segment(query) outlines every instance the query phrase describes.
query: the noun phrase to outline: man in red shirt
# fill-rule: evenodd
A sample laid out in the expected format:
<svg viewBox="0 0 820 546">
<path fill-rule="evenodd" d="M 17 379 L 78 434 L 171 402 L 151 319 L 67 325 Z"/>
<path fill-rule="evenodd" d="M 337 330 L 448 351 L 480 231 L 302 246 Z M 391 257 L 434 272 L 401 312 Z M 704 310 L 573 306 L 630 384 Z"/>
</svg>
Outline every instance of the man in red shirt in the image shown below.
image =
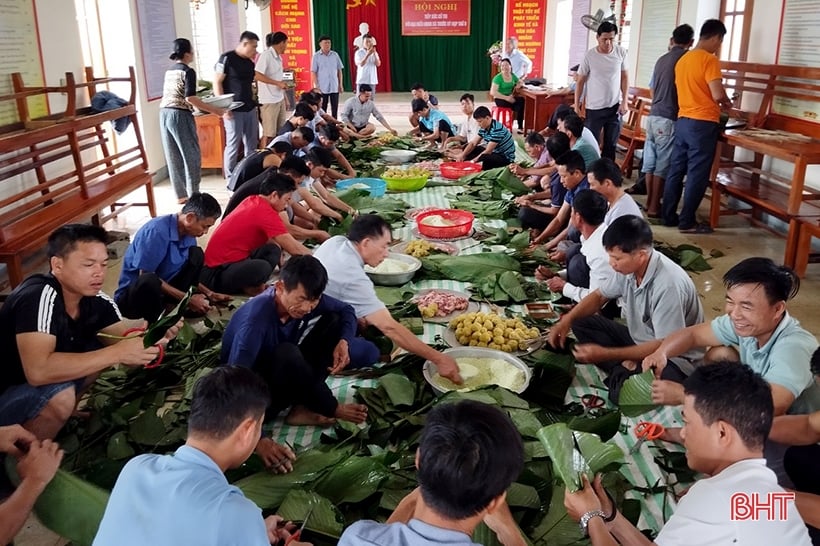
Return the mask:
<svg viewBox="0 0 820 546">
<path fill-rule="evenodd" d="M 218 292 L 231 294 L 244 293 L 252 296 L 262 292 L 273 271 L 280 263 L 283 250 L 292 255 L 310 254 L 309 250 L 290 235 L 279 214 L 286 209 L 296 188 L 296 182 L 290 177 L 272 170 L 260 186 L 260 194 L 251 196 L 242 201 L 216 228 L 205 250 L 205 266 L 202 273 L 201 283 Z"/>
</svg>

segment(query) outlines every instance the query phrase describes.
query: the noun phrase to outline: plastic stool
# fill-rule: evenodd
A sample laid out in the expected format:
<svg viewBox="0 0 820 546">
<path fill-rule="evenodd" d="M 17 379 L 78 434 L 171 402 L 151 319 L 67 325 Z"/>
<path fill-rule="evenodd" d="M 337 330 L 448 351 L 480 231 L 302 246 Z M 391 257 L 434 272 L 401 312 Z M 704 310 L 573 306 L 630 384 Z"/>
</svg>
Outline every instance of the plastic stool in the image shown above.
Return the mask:
<svg viewBox="0 0 820 546">
<path fill-rule="evenodd" d="M 497 120 L 509 130 L 512 132 L 513 127 L 513 109 L 504 107 L 493 106 L 491 111 L 493 119 Z"/>
</svg>

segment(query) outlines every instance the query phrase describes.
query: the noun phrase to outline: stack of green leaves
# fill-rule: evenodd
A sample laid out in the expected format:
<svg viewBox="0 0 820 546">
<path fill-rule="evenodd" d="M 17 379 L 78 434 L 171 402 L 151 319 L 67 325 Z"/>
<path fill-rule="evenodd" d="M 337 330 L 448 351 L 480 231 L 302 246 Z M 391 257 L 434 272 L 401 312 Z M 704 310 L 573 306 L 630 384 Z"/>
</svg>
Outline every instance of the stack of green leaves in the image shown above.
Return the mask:
<svg viewBox="0 0 820 546">
<path fill-rule="evenodd" d="M 486 199 L 500 199 L 507 193 L 517 196 L 525 195 L 531 190 L 515 175 L 505 166 L 468 175 L 460 178 L 459 182 L 477 189 L 487 190 L 487 193 L 479 194 Z"/>
</svg>

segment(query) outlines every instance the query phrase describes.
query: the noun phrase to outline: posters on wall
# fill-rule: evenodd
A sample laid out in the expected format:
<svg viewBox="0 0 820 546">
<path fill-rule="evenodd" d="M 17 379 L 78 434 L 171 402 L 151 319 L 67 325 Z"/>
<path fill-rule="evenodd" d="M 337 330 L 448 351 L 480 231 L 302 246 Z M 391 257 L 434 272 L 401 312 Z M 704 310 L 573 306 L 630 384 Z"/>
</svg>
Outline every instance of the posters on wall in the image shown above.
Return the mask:
<svg viewBox="0 0 820 546">
<path fill-rule="evenodd" d="M 312 84 L 310 70 L 313 53 L 311 31 L 311 0 L 275 0 L 270 7 L 272 28 L 284 32 L 288 37 L 286 53 L 283 57 L 285 71 L 290 70 L 294 72 L 296 90 L 301 91 L 311 90 Z"/>
<path fill-rule="evenodd" d="M 803 66 L 815 67 L 820 66 L 820 51 L 816 45 L 816 36 L 818 25 L 820 21 L 820 0 L 785 0 L 778 53 L 778 63 L 782 65 Z M 798 118 L 807 121 L 820 123 L 820 114 L 817 102 L 781 97 L 776 97 L 772 105 L 772 111 L 780 114 Z"/>
<path fill-rule="evenodd" d="M 156 100 L 162 97 L 165 73 L 169 66 L 170 61 L 168 57 L 173 42 L 176 37 L 176 33 L 173 2 L 165 0 L 137 0 L 136 3 L 140 45 L 141 45 L 143 70 L 145 78 L 146 97 L 148 101 Z"/>
<path fill-rule="evenodd" d="M 0 56 L 3 60 L 0 72 L 0 95 L 13 93 L 11 74 L 17 72 L 21 73 L 25 86 L 44 86 L 44 78 L 40 55 L 40 49 L 34 0 L 0 0 Z M 0 106 L 0 125 L 12 124 L 20 120 L 14 101 L 4 101 Z M 48 105 L 45 97 L 28 99 L 29 113 L 32 119 L 48 115 Z"/>
<path fill-rule="evenodd" d="M 518 39 L 518 47 L 533 63 L 533 68 L 529 75 L 530 78 L 537 78 L 541 77 L 544 60 L 544 45 L 546 26 L 546 0 L 507 0 L 506 26 L 505 33 L 506 38 L 514 37 Z"/>
<path fill-rule="evenodd" d="M 677 25 L 679 0 L 656 0 L 652 2 L 645 2 L 642 9 L 637 64 L 635 78 L 635 84 L 640 87 L 648 87 L 657 59 L 668 51 L 669 41 L 673 31 Z"/>
<path fill-rule="evenodd" d="M 401 0 L 402 36 L 422 36 L 431 35 L 470 36 L 470 18 L 471 0 L 448 0 L 444 1 L 426 0 Z"/>
</svg>

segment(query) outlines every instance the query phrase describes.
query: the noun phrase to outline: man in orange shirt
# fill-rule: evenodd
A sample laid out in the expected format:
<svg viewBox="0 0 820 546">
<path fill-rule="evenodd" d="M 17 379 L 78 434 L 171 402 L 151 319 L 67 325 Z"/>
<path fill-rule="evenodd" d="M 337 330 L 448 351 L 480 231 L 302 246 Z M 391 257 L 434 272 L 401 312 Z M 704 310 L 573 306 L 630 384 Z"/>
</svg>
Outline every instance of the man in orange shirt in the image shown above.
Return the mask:
<svg viewBox="0 0 820 546">
<path fill-rule="evenodd" d="M 698 42 L 694 49 L 682 56 L 675 66 L 675 82 L 678 96 L 679 114 L 675 126 L 675 137 L 673 154 L 663 194 L 662 213 L 664 224 L 668 226 L 678 226 L 682 233 L 712 233 L 709 225 L 696 223 L 696 212 L 705 192 L 719 134 L 719 123 L 721 107 L 729 108 L 732 104 L 723 87 L 719 61 L 715 54 L 721 45 L 727 31 L 723 23 L 715 18 L 705 22 L 701 28 Z M 676 210 L 683 192 L 683 205 L 679 216 Z M 683 186 L 684 174 L 686 178 L 685 192 Z"/>
</svg>

